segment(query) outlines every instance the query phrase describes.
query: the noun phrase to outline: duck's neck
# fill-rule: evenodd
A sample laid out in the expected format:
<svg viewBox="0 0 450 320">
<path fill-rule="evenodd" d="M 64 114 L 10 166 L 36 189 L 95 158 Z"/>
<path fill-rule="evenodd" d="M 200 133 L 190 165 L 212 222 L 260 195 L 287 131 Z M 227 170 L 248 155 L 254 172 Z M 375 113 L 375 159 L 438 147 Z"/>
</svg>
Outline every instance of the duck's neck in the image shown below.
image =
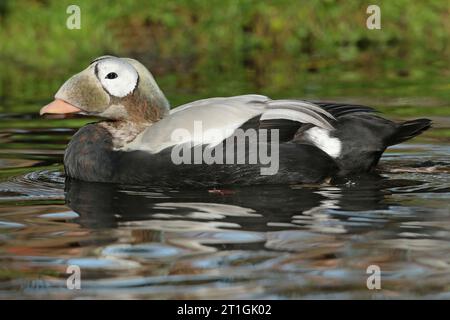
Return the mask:
<svg viewBox="0 0 450 320">
<path fill-rule="evenodd" d="M 133 141 L 136 137 L 139 134 L 149 126 L 153 123 L 145 121 L 137 122 L 127 121 L 123 120 L 124 121 L 102 121 L 97 124 L 102 127 L 108 131 L 111 135 L 112 139 L 112 145 L 114 149 L 121 149 L 124 145 Z"/>
</svg>

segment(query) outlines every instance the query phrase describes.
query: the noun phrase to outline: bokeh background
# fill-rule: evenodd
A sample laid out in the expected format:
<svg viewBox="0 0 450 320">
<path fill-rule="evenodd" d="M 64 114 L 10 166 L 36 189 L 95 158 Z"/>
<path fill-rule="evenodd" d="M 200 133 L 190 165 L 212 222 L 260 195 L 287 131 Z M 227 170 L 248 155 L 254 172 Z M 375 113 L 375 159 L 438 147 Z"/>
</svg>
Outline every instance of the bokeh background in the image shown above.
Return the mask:
<svg viewBox="0 0 450 320">
<path fill-rule="evenodd" d="M 57 0 L 1 0 L 0 5 L 0 67 L 0 112 L 36 112 L 36 102 L 46 103 L 68 77 L 86 67 L 93 58 L 106 54 L 138 58 L 149 68 L 173 105 L 177 105 L 193 99 L 218 95 L 223 96 L 256 92 L 274 97 L 297 97 L 367 103 L 397 117 L 422 116 L 450 116 L 450 2 L 446 0 L 416 1 L 401 0 L 391 1 L 345 1 L 335 0 L 313 1 L 191 0 L 165 1 L 123 0 L 119 1 Z M 375 3 L 381 7 L 381 30 L 366 29 L 367 6 Z M 67 6 L 77 4 L 81 10 L 81 30 L 69 30 L 66 26 Z M 450 136 L 446 129 L 439 134 Z"/>
</svg>

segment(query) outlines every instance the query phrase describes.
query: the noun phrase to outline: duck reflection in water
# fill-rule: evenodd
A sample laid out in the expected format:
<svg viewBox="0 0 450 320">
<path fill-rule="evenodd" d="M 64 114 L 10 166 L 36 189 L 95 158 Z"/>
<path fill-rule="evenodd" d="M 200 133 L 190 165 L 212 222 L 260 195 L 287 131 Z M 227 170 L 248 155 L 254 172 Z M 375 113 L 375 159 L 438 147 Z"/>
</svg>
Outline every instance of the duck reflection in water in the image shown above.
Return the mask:
<svg viewBox="0 0 450 320">
<path fill-rule="evenodd" d="M 411 184 L 417 182 L 392 180 L 373 175 L 358 177 L 358 184 L 346 183 L 330 186 L 326 185 L 316 186 L 290 186 L 286 185 L 272 186 L 232 187 L 225 190 L 189 189 L 176 189 L 127 186 L 104 183 L 92 183 L 66 178 L 66 202 L 69 207 L 80 215 L 80 223 L 87 228 L 113 228 L 124 222 L 152 220 L 216 221 L 238 224 L 243 230 L 254 231 L 262 231 L 284 229 L 288 226 L 292 227 L 301 226 L 302 217 L 310 224 L 316 215 L 327 216 L 333 219 L 348 219 L 350 215 L 343 215 L 337 213 L 388 209 L 389 203 L 385 196 L 391 193 L 388 188 L 406 183 Z M 297 224 L 291 224 L 295 220 Z"/>
</svg>

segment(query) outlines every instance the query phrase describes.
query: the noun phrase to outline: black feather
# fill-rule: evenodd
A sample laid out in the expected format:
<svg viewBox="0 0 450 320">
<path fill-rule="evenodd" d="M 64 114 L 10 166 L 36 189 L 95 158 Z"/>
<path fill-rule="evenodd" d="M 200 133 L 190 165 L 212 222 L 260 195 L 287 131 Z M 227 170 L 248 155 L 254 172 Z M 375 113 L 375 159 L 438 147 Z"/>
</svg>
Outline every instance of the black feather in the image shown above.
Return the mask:
<svg viewBox="0 0 450 320">
<path fill-rule="evenodd" d="M 353 113 L 374 113 L 378 111 L 370 107 L 361 105 L 351 104 L 343 104 L 332 102 L 314 101 L 310 101 L 330 113 L 336 118 Z"/>
<path fill-rule="evenodd" d="M 431 120 L 422 118 L 421 119 L 417 119 L 401 123 L 398 128 L 392 136 L 386 142 L 388 146 L 398 144 L 414 137 L 420 134 L 430 128 L 432 123 Z"/>
</svg>

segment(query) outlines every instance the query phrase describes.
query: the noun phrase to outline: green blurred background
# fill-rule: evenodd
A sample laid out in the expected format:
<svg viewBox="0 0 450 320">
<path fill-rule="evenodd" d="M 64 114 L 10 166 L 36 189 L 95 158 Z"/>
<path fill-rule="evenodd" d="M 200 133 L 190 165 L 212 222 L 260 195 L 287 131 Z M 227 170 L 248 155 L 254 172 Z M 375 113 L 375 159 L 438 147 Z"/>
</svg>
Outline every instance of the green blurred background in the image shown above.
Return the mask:
<svg viewBox="0 0 450 320">
<path fill-rule="evenodd" d="M 450 0 L 415 1 L 399 0 L 394 1 L 356 0 L 293 1 L 211 0 L 150 1 L 26 0 L 18 1 L 0 0 L 0 62 L 0 112 L 35 112 L 36 103 L 49 101 L 58 88 L 68 77 L 86 67 L 93 58 L 106 54 L 135 57 L 148 66 L 173 106 L 197 98 L 220 95 L 234 95 L 253 92 L 276 97 L 301 97 L 342 100 L 370 104 L 399 116 L 425 115 L 450 116 Z M 381 6 L 381 30 L 366 29 L 367 7 L 370 3 Z M 67 6 L 77 4 L 81 10 L 81 30 L 69 30 L 66 26 Z"/>
</svg>

